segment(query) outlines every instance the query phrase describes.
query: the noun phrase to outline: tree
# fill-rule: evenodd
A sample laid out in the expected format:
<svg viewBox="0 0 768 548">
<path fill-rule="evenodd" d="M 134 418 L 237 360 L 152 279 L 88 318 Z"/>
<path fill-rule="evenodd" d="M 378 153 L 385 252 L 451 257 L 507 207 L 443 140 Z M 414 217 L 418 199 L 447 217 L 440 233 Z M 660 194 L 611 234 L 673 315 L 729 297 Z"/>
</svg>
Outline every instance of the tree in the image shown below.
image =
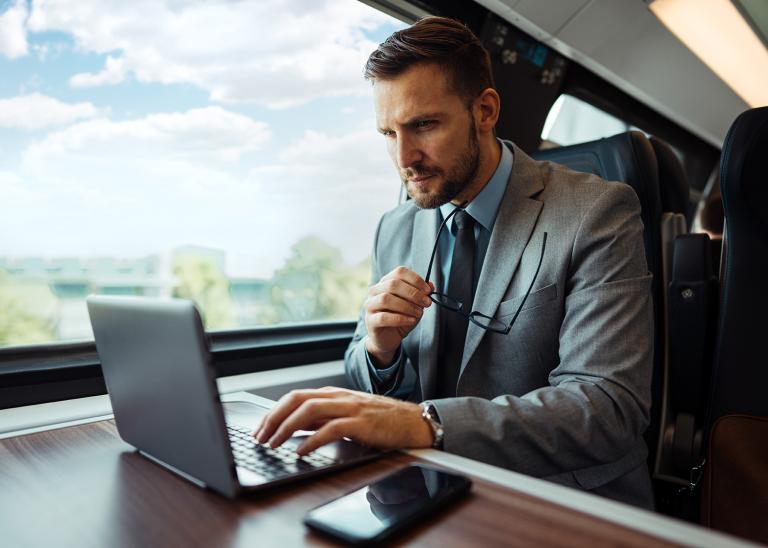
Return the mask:
<svg viewBox="0 0 768 548">
<path fill-rule="evenodd" d="M 275 272 L 271 281 L 270 296 L 276 322 L 292 322 L 326 319 L 350 319 L 356 317 L 367 291 L 369 274 L 368 260 L 352 266 L 345 265 L 340 251 L 315 236 L 308 236 L 300 240 L 291 247 L 291 254 L 284 267 Z"/>
<path fill-rule="evenodd" d="M 229 291 L 229 282 L 225 275 L 211 258 L 190 253 L 185 253 L 173 257 L 172 270 L 178 281 L 173 290 L 173 296 L 189 299 L 195 302 L 200 311 L 207 329 L 222 329 L 236 326 L 234 304 Z"/>
<path fill-rule="evenodd" d="M 14 280 L 6 271 L 0 270 L 0 346 L 50 342 L 56 339 L 56 330 L 58 301 L 47 284 L 39 282 Z"/>
</svg>

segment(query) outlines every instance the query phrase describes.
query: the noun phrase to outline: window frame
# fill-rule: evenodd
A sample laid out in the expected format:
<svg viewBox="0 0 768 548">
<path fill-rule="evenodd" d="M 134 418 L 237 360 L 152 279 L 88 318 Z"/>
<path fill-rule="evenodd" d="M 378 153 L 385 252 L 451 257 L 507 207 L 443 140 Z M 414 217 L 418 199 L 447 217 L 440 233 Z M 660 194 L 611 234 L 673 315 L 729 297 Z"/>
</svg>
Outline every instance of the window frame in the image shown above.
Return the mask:
<svg viewBox="0 0 768 548">
<path fill-rule="evenodd" d="M 356 321 L 334 321 L 296 324 L 207 332 L 212 361 L 217 378 L 342 359 L 354 332 Z M 106 388 L 94 340 L 24 346 L 0 347 L 0 409 L 106 394 Z"/>
</svg>

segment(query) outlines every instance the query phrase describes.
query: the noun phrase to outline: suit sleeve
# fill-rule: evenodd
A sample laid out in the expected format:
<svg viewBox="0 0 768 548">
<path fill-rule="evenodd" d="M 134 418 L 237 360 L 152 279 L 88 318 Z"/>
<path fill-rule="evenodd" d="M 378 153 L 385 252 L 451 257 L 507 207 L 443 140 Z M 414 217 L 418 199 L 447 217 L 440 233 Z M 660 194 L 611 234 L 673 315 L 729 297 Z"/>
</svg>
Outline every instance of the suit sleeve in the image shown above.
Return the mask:
<svg viewBox="0 0 768 548">
<path fill-rule="evenodd" d="M 565 290 L 564 317 L 559 336 L 559 364 L 549 374 L 548 385 L 521 396 L 503 395 L 490 400 L 472 397 L 435 400 L 435 406 L 445 428 L 444 447 L 446 451 L 539 477 L 546 477 L 612 463 L 636 452 L 649 421 L 650 392 L 653 346 L 653 319 L 650 286 L 651 278 L 646 265 L 638 200 L 631 188 L 625 185 L 605 184 L 606 188 L 588 210 L 575 234 Z"/>
<path fill-rule="evenodd" d="M 412 367 L 402 345 L 394 362 L 386 369 L 375 369 L 365 348 L 365 340 L 367 333 L 364 318 L 364 310 L 361 308 L 353 338 L 345 353 L 345 375 L 352 388 L 371 393 L 391 396 L 397 393 L 403 379 L 406 367 Z M 381 229 L 384 217 L 377 226 L 372 257 L 371 280 L 370 286 L 377 283 L 384 274 L 380 265 L 377 251 Z"/>
</svg>

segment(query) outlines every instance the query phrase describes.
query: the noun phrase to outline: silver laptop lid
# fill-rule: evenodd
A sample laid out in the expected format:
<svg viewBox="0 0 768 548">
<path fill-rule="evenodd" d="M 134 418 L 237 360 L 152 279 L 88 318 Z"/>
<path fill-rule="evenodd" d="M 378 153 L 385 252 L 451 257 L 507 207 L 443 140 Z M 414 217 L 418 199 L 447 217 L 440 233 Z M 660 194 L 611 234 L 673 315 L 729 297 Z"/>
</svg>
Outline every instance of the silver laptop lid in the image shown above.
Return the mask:
<svg viewBox="0 0 768 548">
<path fill-rule="evenodd" d="M 234 496 L 238 490 L 234 465 L 214 374 L 200 316 L 193 303 L 183 300 L 134 297 L 89 296 L 87 303 L 97 347 L 119 434 L 128 443 L 150 456 L 228 496 Z"/>
</svg>

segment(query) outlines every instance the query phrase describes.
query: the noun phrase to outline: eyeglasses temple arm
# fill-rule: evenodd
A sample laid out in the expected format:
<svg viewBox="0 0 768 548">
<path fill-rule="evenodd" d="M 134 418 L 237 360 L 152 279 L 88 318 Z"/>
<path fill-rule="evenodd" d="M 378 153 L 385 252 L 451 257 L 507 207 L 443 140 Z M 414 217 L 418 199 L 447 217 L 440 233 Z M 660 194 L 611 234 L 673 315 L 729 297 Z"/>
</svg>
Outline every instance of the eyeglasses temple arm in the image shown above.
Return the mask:
<svg viewBox="0 0 768 548">
<path fill-rule="evenodd" d="M 462 204 L 458 206 L 452 211 L 448 214 L 442 222 L 438 230 L 437 235 L 430 258 L 427 271 L 424 281 L 428 283 L 436 254 L 436 252 L 439 242 L 440 235 L 448 221 L 453 215 L 464 208 L 467 202 L 463 202 Z"/>
</svg>

